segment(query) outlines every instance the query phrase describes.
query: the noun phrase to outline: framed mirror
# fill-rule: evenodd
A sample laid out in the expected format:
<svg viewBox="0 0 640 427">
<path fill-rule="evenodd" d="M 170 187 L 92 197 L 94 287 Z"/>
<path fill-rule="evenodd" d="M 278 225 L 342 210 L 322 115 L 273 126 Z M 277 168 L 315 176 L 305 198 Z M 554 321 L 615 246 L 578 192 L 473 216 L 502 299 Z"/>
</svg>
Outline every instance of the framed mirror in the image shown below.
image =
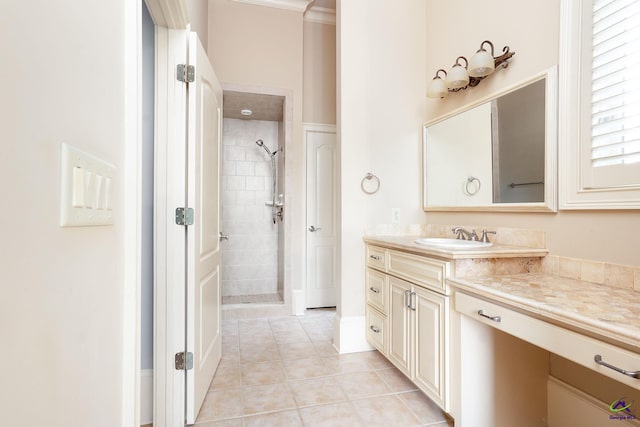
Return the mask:
<svg viewBox="0 0 640 427">
<path fill-rule="evenodd" d="M 557 73 L 554 67 L 489 98 L 484 99 L 425 124 L 423 136 L 423 207 L 425 211 L 510 211 L 557 212 Z"/>
</svg>

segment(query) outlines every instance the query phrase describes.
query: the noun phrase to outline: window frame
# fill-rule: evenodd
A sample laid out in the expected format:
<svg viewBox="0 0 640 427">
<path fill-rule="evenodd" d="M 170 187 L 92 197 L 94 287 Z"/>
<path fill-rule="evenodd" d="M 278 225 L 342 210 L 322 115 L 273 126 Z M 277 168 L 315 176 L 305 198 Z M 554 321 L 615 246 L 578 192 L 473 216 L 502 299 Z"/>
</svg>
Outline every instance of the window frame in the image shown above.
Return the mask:
<svg viewBox="0 0 640 427">
<path fill-rule="evenodd" d="M 583 113 L 582 102 L 591 104 L 590 83 L 590 71 L 583 68 L 583 55 L 590 54 L 590 33 L 584 21 L 584 13 L 591 9 L 592 0 L 561 0 L 560 20 L 559 73 L 559 146 L 560 210 L 583 209 L 640 209 L 640 185 L 608 185 L 592 180 L 597 179 L 597 175 L 589 174 L 589 166 L 584 153 L 591 150 L 590 126 L 586 125 Z M 585 82 L 589 83 L 588 90 L 585 90 Z M 584 132 L 589 132 L 589 137 L 584 137 Z"/>
</svg>

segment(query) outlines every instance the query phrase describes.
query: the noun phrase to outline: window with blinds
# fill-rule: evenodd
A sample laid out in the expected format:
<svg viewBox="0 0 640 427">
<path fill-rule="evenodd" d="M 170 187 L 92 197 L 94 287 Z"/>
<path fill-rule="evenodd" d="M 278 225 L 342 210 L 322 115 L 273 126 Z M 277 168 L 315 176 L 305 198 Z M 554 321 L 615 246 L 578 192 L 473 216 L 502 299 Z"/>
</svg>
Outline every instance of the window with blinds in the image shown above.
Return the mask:
<svg viewBox="0 0 640 427">
<path fill-rule="evenodd" d="M 636 0 L 595 0 L 593 9 L 592 60 L 592 163 L 593 167 L 640 162 L 640 2 Z"/>
<path fill-rule="evenodd" d="M 640 209 L 640 0 L 560 0 L 559 113 L 559 163 L 560 181 L 559 192 L 561 209 Z"/>
</svg>

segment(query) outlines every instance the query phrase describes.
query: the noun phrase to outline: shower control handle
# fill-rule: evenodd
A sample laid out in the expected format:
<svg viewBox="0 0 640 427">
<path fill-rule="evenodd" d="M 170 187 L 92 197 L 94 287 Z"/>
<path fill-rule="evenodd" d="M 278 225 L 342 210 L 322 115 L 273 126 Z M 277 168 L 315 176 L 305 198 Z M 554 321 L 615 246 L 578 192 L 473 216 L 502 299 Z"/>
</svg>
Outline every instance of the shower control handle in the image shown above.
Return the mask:
<svg viewBox="0 0 640 427">
<path fill-rule="evenodd" d="M 229 239 L 229 237 L 222 232 L 219 232 L 219 240 L 222 241 L 228 241 Z"/>
<path fill-rule="evenodd" d="M 321 227 L 316 227 L 313 225 L 312 225 L 307 229 L 311 232 L 315 232 L 321 230 Z"/>
</svg>

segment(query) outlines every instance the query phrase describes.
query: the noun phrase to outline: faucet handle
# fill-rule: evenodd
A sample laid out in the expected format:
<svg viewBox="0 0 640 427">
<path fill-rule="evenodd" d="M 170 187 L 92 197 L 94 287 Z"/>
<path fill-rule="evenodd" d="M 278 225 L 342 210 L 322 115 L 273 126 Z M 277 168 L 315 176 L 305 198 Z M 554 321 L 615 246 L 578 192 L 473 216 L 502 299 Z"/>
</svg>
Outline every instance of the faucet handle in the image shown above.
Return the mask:
<svg viewBox="0 0 640 427">
<path fill-rule="evenodd" d="M 485 229 L 483 229 L 482 232 L 481 242 L 489 243 L 490 241 L 488 237 L 488 234 L 497 234 L 496 231 L 488 231 Z"/>
<path fill-rule="evenodd" d="M 456 235 L 457 240 L 458 239 L 464 240 L 463 232 L 463 228 L 461 227 L 455 227 L 450 230 Z"/>
</svg>

